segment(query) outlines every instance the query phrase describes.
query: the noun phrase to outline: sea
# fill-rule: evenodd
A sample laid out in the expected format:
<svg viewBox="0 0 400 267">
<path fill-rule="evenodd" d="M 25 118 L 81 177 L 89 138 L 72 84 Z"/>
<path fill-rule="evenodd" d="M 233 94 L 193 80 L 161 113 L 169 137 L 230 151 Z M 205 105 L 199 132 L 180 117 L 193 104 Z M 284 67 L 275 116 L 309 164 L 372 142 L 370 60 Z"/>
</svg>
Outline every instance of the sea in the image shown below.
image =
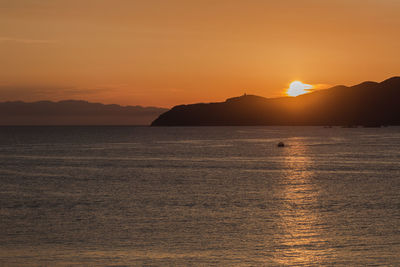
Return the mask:
<svg viewBox="0 0 400 267">
<path fill-rule="evenodd" d="M 59 127 L 0 127 L 0 266 L 400 266 L 400 127 L 368 128 L 278 127 Z M 283 142 L 285 147 L 277 147 L 278 142 Z"/>
</svg>

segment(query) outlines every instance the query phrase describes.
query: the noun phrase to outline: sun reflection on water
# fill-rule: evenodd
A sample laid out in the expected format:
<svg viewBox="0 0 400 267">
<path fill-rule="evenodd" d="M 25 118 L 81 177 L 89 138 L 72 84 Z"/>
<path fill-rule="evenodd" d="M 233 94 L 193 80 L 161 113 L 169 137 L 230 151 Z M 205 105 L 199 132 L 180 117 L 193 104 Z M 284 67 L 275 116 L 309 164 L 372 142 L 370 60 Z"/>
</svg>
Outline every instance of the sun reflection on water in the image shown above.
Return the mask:
<svg viewBox="0 0 400 267">
<path fill-rule="evenodd" d="M 328 241 L 324 238 L 323 227 L 324 223 L 320 219 L 320 215 L 318 209 L 318 203 L 319 189 L 316 183 L 314 182 L 315 174 L 312 169 L 314 163 L 312 158 L 308 154 L 307 147 L 301 139 L 293 139 L 288 147 L 284 149 L 283 153 L 285 154 L 284 164 L 285 172 L 281 185 L 279 196 L 282 205 L 279 211 L 280 220 L 279 224 L 281 235 L 279 238 L 279 249 L 275 255 L 275 261 L 280 264 L 297 265 L 304 265 L 316 264 L 322 260 L 326 255 L 322 255 L 320 248 Z"/>
</svg>

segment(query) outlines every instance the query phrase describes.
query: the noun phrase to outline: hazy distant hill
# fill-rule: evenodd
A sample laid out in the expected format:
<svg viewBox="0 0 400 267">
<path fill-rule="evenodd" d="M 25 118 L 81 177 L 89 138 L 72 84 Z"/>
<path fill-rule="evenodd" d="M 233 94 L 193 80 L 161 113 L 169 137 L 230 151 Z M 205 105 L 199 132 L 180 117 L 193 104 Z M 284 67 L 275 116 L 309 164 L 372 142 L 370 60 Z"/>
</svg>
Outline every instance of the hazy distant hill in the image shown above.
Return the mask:
<svg viewBox="0 0 400 267">
<path fill-rule="evenodd" d="M 91 103 L 84 101 L 69 100 L 60 102 L 42 101 L 30 103 L 17 101 L 15 102 L 0 102 L 0 125 L 148 125 L 159 115 L 167 110 L 163 108 L 134 106 L 105 105 L 98 103 Z"/>
<path fill-rule="evenodd" d="M 367 126 L 384 125 L 400 125 L 400 77 L 394 77 L 380 83 L 372 82 L 365 82 L 352 87 L 338 86 L 329 89 L 317 91 L 296 97 L 286 97 L 269 99 L 257 96 L 247 95 L 228 99 L 224 102 L 218 103 L 183 105 L 177 106 L 159 116 L 151 125 L 156 126 L 178 126 L 191 125 L 195 126 L 206 125 L 363 125 Z"/>
</svg>

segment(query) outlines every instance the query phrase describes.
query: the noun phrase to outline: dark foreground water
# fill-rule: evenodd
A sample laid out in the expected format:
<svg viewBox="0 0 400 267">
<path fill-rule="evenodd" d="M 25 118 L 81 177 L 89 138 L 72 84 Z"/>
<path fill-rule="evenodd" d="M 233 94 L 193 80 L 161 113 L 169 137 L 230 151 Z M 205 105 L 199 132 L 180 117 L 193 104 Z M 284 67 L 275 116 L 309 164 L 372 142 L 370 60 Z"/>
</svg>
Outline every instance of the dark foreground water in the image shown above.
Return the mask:
<svg viewBox="0 0 400 267">
<path fill-rule="evenodd" d="M 354 129 L 311 127 L 209 127 L 187 128 L 113 127 L 0 127 L 0 266 L 115 266 L 234 266 L 369 265 L 400 266 L 400 128 Z M 285 141 L 286 147 L 280 149 L 276 146 L 279 141 Z"/>
</svg>

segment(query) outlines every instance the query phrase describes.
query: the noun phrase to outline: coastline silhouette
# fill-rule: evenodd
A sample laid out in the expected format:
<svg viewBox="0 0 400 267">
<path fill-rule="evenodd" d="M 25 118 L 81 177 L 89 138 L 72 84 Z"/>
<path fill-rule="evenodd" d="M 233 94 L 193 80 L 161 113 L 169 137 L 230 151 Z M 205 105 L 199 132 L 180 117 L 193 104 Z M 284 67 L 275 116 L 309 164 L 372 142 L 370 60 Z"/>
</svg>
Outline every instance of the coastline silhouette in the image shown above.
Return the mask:
<svg viewBox="0 0 400 267">
<path fill-rule="evenodd" d="M 86 101 L 70 100 L 56 102 L 48 101 L 41 101 L 28 103 L 19 101 L 7 102 L 0 103 L 0 125 L 147 125 L 159 115 L 168 110 L 164 108 L 134 106 L 106 105 L 99 103 L 91 103 Z"/>
<path fill-rule="evenodd" d="M 225 102 L 215 103 L 202 103 L 176 106 L 170 110 L 160 115 L 157 119 L 153 121 L 152 126 L 221 126 L 284 125 L 313 125 L 346 126 L 351 127 L 358 125 L 369 127 L 378 127 L 382 125 L 400 125 L 400 77 L 393 77 L 380 83 L 374 82 L 365 82 L 349 87 L 343 85 L 313 92 L 296 97 L 266 98 L 258 96 L 245 94 L 239 97 L 229 98 Z"/>
</svg>

